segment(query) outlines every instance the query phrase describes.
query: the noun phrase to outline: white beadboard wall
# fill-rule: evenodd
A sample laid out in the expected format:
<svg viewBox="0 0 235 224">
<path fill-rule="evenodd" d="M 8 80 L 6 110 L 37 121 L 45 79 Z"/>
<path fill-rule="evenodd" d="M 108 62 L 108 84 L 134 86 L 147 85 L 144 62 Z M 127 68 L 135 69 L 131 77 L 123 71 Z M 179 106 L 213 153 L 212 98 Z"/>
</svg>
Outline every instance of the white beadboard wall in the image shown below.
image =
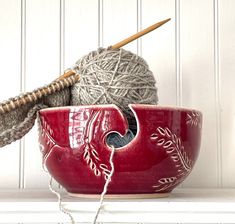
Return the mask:
<svg viewBox="0 0 235 224">
<path fill-rule="evenodd" d="M 202 111 L 204 116 L 203 132 L 200 156 L 192 173 L 181 187 L 220 188 L 235 187 L 235 87 L 235 0 L 49 0 L 0 0 L 0 101 L 15 96 L 24 91 L 29 91 L 50 82 L 75 62 L 78 58 L 100 46 L 109 46 L 158 21 L 171 17 L 172 20 L 159 29 L 128 45 L 125 48 L 141 55 L 146 59 L 157 80 L 157 84 L 159 91 L 159 104 L 164 105 L 191 107 Z M 42 171 L 40 151 L 37 142 L 37 129 L 36 127 L 22 140 L 0 149 L 0 188 L 14 189 L 23 188 L 47 188 L 48 176 Z"/>
</svg>

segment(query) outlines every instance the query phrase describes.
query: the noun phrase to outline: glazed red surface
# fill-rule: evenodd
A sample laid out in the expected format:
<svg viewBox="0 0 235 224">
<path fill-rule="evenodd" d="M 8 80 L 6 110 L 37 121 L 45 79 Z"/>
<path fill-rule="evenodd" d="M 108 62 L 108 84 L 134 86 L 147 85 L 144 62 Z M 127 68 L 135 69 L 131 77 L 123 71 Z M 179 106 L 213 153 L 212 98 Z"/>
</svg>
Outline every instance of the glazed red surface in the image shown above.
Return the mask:
<svg viewBox="0 0 235 224">
<path fill-rule="evenodd" d="M 169 192 L 184 180 L 192 170 L 198 155 L 200 145 L 202 118 L 201 113 L 197 111 L 175 108 L 163 108 L 156 106 L 131 105 L 132 109 L 136 117 L 138 129 L 137 134 L 133 140 L 124 147 L 116 149 L 113 157 L 114 167 L 115 171 L 108 189 L 108 194 L 133 194 L 165 192 Z M 109 162 L 111 149 L 106 143 L 107 135 L 113 132 L 117 132 L 123 135 L 127 132 L 128 126 L 127 120 L 117 107 L 112 105 L 98 106 L 80 106 L 41 110 L 39 114 L 41 125 L 40 138 L 40 143 L 44 161 L 49 172 L 68 192 L 84 194 L 97 194 L 101 193 L 106 179 L 110 172 L 111 167 Z"/>
</svg>

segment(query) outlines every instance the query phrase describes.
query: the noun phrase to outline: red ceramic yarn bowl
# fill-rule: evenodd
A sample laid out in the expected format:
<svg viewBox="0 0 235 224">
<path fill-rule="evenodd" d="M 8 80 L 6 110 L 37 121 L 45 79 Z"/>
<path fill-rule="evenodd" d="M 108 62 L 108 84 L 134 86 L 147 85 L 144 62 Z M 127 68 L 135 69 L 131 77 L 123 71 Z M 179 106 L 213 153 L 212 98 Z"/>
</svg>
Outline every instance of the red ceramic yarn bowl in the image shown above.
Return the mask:
<svg viewBox="0 0 235 224">
<path fill-rule="evenodd" d="M 198 156 L 200 146 L 202 119 L 202 115 L 199 111 L 188 109 L 169 107 L 161 107 L 154 105 L 148 105 L 132 104 L 130 107 L 135 116 L 137 123 L 137 134 L 131 142 L 120 148 L 115 149 L 113 160 L 114 166 L 114 173 L 108 188 L 108 195 L 129 196 L 139 197 L 143 196 L 164 196 L 170 192 L 188 176 L 192 169 Z M 87 106 L 72 106 L 55 108 L 43 109 L 39 112 L 40 126 L 40 130 L 39 139 L 44 161 L 48 170 L 55 180 L 59 183 L 71 194 L 86 195 L 86 196 L 100 194 L 111 169 L 110 162 L 110 157 L 112 148 L 107 144 L 107 137 L 111 132 L 116 132 L 123 136 L 128 131 L 128 123 L 126 118 L 117 106 L 113 105 L 91 105 Z"/>
</svg>

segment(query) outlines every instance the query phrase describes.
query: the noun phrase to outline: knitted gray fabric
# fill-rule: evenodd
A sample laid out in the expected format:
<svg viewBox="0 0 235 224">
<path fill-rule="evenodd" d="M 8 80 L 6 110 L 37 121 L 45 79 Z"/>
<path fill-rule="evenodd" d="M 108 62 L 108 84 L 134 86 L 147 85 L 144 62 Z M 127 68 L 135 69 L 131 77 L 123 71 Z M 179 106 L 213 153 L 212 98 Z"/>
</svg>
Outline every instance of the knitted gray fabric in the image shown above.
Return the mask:
<svg viewBox="0 0 235 224">
<path fill-rule="evenodd" d="M 53 107 L 64 106 L 69 105 L 70 95 L 70 89 L 66 87 L 66 89 L 43 98 L 37 102 L 27 104 L 9 112 L 8 113 L 0 114 L 0 148 L 15 141 L 23 137 L 33 126 L 35 122 L 36 116 L 37 118 L 37 113 L 40 109 L 48 107 Z"/>
<path fill-rule="evenodd" d="M 16 110 L 12 112 L 7 116 L 1 117 L 1 124 L 0 131 L 1 129 L 0 140 L 0 147 L 2 147 L 15 141 L 22 138 L 33 126 L 35 122 L 37 111 L 43 108 L 48 107 L 42 104 L 37 104 L 32 107 L 32 108 L 28 105 L 24 107 L 24 109 L 21 108 Z M 26 108 L 30 110 L 27 111 Z"/>
</svg>

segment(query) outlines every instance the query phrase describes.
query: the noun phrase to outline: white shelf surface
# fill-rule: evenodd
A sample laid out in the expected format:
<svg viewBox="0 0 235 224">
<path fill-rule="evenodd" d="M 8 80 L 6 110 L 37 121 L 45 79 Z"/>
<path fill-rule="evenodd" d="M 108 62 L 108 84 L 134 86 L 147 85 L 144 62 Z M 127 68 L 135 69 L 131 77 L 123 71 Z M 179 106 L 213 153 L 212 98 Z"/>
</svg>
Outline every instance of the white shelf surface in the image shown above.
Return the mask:
<svg viewBox="0 0 235 224">
<path fill-rule="evenodd" d="M 123 200 L 105 199 L 102 209 L 98 218 L 98 223 L 235 223 L 235 189 L 176 189 L 168 198 L 154 199 L 135 199 Z M 70 223 L 69 217 L 60 212 L 58 208 L 58 204 L 56 196 L 48 191 L 36 190 L 0 190 L 0 223 Z M 92 199 L 73 198 L 64 193 L 63 198 L 63 205 L 71 211 L 77 223 L 91 223 L 94 217 L 98 204 L 98 200 Z"/>
</svg>

